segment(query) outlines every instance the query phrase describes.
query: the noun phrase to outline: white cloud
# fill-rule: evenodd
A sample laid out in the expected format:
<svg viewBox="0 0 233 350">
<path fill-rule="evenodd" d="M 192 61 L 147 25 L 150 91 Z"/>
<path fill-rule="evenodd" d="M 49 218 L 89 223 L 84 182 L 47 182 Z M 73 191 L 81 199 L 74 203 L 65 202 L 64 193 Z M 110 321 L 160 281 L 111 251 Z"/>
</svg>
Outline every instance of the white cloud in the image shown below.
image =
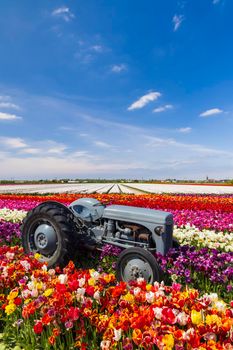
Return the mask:
<svg viewBox="0 0 233 350">
<path fill-rule="evenodd" d="M 16 116 L 17 115 L 1 112 L 0 113 L 0 121 L 3 120 L 18 120 L 22 119 L 22 117 Z"/>
<path fill-rule="evenodd" d="M 190 133 L 192 129 L 191 127 L 183 127 L 185 128 L 180 128 L 176 130 L 180 132 L 183 133 Z"/>
<path fill-rule="evenodd" d="M 152 111 L 155 113 L 164 112 L 165 111 L 173 108 L 173 106 L 169 104 L 166 105 L 162 106 L 161 106 L 157 108 L 156 108 Z"/>
<path fill-rule="evenodd" d="M 87 40 L 85 41 L 79 40 L 78 43 L 79 46 L 74 54 L 74 58 L 80 61 L 80 63 L 84 64 L 88 64 L 95 60 L 98 55 L 103 54 L 109 51 L 109 49 L 100 42 L 101 38 L 100 37 L 96 37 L 96 39 L 98 43 L 89 43 L 91 42 Z"/>
<path fill-rule="evenodd" d="M 11 97 L 8 95 L 0 95 L 0 101 L 7 101 L 11 100 Z"/>
<path fill-rule="evenodd" d="M 205 111 L 200 114 L 200 117 L 207 117 L 218 114 L 223 113 L 223 110 L 222 110 L 218 108 L 212 108 L 214 109 L 210 109 Z"/>
<path fill-rule="evenodd" d="M 52 12 L 52 16 L 61 18 L 65 21 L 68 22 L 75 18 L 74 14 L 72 13 L 68 7 L 63 6 L 63 7 L 58 8 L 56 9 Z"/>
<path fill-rule="evenodd" d="M 184 16 L 182 15 L 174 15 L 172 21 L 174 26 L 173 29 L 175 31 L 177 31 L 181 24 L 184 20 Z"/>
<path fill-rule="evenodd" d="M 68 148 L 65 144 L 61 143 L 51 140 L 34 141 L 30 141 L 26 142 L 26 141 L 19 137 L 6 137 L 2 136 L 1 138 L 0 136 L 0 143 L 3 147 L 9 149 L 7 148 L 19 149 L 21 155 L 22 154 L 42 155 L 46 154 L 60 156 L 64 154 L 64 153 Z"/>
<path fill-rule="evenodd" d="M 117 65 L 113 65 L 111 69 L 111 71 L 115 73 L 119 73 L 123 71 L 126 71 L 127 69 L 127 68 L 126 64 L 115 64 Z"/>
<path fill-rule="evenodd" d="M 33 96 L 25 101 L 31 101 L 31 106 L 27 105 L 28 112 L 34 118 L 33 110 L 39 113 L 42 123 L 46 124 L 48 115 L 59 115 L 59 123 L 54 123 L 54 139 L 49 140 L 43 139 L 43 133 L 38 130 L 31 134 L 30 139 L 25 137 L 26 129 L 23 134 L 17 134 L 16 138 L 22 136 L 20 147 L 16 148 L 0 143 L 1 178 L 11 178 L 13 173 L 14 178 L 39 178 L 62 177 L 97 177 L 156 178 L 206 178 L 204 176 L 224 178 L 232 176 L 233 170 L 233 155 L 230 154 L 228 145 L 224 145 L 224 137 L 217 138 L 218 131 L 212 143 L 208 140 L 202 144 L 198 144 L 198 138 L 189 137 L 184 142 L 184 136 L 191 135 L 180 132 L 170 126 L 159 127 L 155 125 L 140 127 L 134 123 L 130 124 L 126 119 L 120 121 L 117 115 L 106 113 L 101 109 L 94 109 L 94 115 L 89 115 L 90 111 L 79 105 L 79 101 L 89 101 L 80 96 L 37 97 Z M 72 117 L 66 131 L 72 130 L 72 135 L 66 135 L 65 130 L 61 131 L 59 127 L 61 119 L 65 120 L 67 113 Z M 17 100 L 25 104 L 23 97 L 17 95 Z M 80 133 L 88 133 L 88 138 L 81 138 Z M 151 110 L 158 106 L 159 98 L 152 106 Z M 95 141 L 101 142 L 102 147 L 94 144 Z M 192 166 L 188 166 L 189 161 L 196 161 Z M 146 136 L 152 136 L 158 138 L 149 140 Z M 208 133 L 208 125 L 203 125 L 204 129 Z M 53 140 L 58 140 L 56 144 L 50 142 Z M 188 123 L 179 126 L 188 127 Z M 48 150 L 53 151 L 58 153 L 48 153 Z M 94 100 L 93 106 L 96 106 L 96 100 Z M 129 144 L 131 152 L 128 152 Z"/>
<path fill-rule="evenodd" d="M 38 148 L 25 148 L 21 150 L 21 153 L 30 154 L 34 155 L 42 153 L 42 150 Z"/>
<path fill-rule="evenodd" d="M 13 103 L 7 102 L 0 102 L 0 108 L 14 109 L 19 110 L 20 108 L 19 106 Z"/>
<path fill-rule="evenodd" d="M 129 106 L 128 109 L 129 110 L 133 110 L 142 108 L 148 104 L 150 102 L 157 100 L 161 95 L 161 93 L 159 92 L 151 92 L 141 97 L 136 101 Z"/>
<path fill-rule="evenodd" d="M 180 144 L 175 140 L 171 138 L 164 138 L 158 137 L 146 136 L 146 140 L 147 138 L 149 141 L 149 143 L 145 145 L 149 147 L 158 147 L 176 146 Z"/>
<path fill-rule="evenodd" d="M 187 155 L 191 152 L 195 152 L 193 153 L 206 156 L 210 156 L 221 155 L 227 157 L 233 158 L 233 152 L 231 151 L 220 150 L 212 148 L 209 148 L 202 145 L 197 144 L 193 144 L 183 143 L 171 138 L 162 138 L 150 136 L 145 137 L 149 142 L 145 145 L 149 148 L 154 147 L 158 148 L 159 147 L 164 147 L 166 148 L 170 146 L 171 146 L 173 150 L 174 148 L 182 150 L 182 152 L 187 151 Z"/>
<path fill-rule="evenodd" d="M 89 153 L 88 151 L 75 151 L 77 152 L 73 152 L 72 155 L 74 157 L 80 158 L 81 157 L 87 157 Z"/>
<path fill-rule="evenodd" d="M 104 49 L 102 45 L 94 45 L 90 47 L 90 50 L 94 51 L 98 53 L 104 52 L 103 51 Z"/>
<path fill-rule="evenodd" d="M 1 144 L 6 147 L 15 148 L 22 148 L 27 147 L 27 145 L 23 139 L 18 137 L 14 138 L 8 137 L 0 137 L 0 144 Z"/>
<path fill-rule="evenodd" d="M 48 153 L 53 154 L 63 154 L 66 149 L 67 151 L 67 146 L 65 144 L 56 142 L 57 141 L 47 140 L 49 141 L 44 141 L 43 144 L 48 146 L 46 148 Z"/>
<path fill-rule="evenodd" d="M 99 147 L 106 148 L 112 147 L 111 146 L 111 145 L 105 142 L 99 141 L 95 141 L 94 144 Z"/>
<path fill-rule="evenodd" d="M 15 178 L 24 178 L 34 179 L 50 177 L 64 177 L 62 176 L 72 177 L 83 176 L 87 177 L 98 176 L 106 176 L 103 174 L 121 174 L 122 170 L 128 171 L 128 168 L 133 169 L 138 168 L 138 163 L 134 163 L 133 161 L 126 163 L 119 161 L 96 163 L 94 157 L 89 159 L 85 156 L 74 163 L 72 154 L 64 158 L 50 157 L 48 156 L 36 158 L 31 157 L 25 158 L 9 157 L 9 155 L 3 156 L 1 160 L 3 172 L 1 170 L 2 177 L 7 178 L 12 178 L 12 173 Z"/>
<path fill-rule="evenodd" d="M 96 57 L 98 53 L 99 54 L 103 53 L 108 50 L 104 46 L 99 44 L 93 45 L 91 46 L 83 43 L 82 47 L 80 47 L 78 51 L 74 54 L 75 59 L 77 59 L 83 64 L 87 64 L 91 63 Z"/>
</svg>

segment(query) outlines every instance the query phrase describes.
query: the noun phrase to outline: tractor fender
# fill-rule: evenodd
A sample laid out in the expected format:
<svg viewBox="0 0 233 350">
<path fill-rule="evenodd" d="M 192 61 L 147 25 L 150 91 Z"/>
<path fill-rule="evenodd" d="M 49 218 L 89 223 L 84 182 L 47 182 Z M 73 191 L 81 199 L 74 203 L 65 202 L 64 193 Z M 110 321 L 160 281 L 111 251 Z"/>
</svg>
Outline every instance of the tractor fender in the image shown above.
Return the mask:
<svg viewBox="0 0 233 350">
<path fill-rule="evenodd" d="M 43 201 L 36 207 L 40 207 L 47 206 L 55 207 L 58 209 L 60 208 L 63 212 L 65 209 L 66 214 L 69 215 L 70 219 L 72 219 L 78 227 L 78 228 L 82 228 L 84 224 L 82 219 L 76 216 L 75 214 L 70 207 L 68 207 L 62 203 L 57 201 Z"/>
<path fill-rule="evenodd" d="M 40 203 L 37 207 L 40 207 L 46 205 L 56 206 L 57 208 L 61 208 L 67 212 L 68 213 L 73 215 L 73 213 L 70 208 L 63 204 L 57 201 L 44 201 Z"/>
</svg>

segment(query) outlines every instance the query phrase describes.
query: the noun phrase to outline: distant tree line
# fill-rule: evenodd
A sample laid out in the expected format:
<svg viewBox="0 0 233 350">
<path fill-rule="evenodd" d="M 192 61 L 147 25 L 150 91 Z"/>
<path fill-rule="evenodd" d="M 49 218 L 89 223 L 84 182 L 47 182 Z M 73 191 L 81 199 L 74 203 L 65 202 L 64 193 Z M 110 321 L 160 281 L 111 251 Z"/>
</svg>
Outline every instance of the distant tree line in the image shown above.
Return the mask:
<svg viewBox="0 0 233 350">
<path fill-rule="evenodd" d="M 78 178 L 75 179 L 63 178 L 61 179 L 51 179 L 29 180 L 21 180 L 13 179 L 9 180 L 4 179 L 0 180 L 0 184 L 51 184 L 74 183 L 127 183 L 131 182 L 136 183 L 147 183 L 162 184 L 167 183 L 167 184 L 171 183 L 184 184 L 220 184 L 233 185 L 233 179 L 227 179 L 217 180 L 213 179 L 197 180 L 168 179 L 163 180 L 153 179 L 114 179 L 86 178 L 82 179 Z"/>
</svg>

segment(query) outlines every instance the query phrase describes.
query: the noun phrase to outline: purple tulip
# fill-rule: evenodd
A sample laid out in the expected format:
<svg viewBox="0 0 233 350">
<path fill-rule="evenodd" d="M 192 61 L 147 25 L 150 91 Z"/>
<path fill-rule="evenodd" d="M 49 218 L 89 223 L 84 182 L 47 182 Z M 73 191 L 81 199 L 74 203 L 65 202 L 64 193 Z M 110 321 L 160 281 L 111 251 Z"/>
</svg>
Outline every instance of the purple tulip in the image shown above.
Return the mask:
<svg viewBox="0 0 233 350">
<path fill-rule="evenodd" d="M 2 223 L 0 220 L 0 243 L 11 243 L 11 242 L 13 238 L 18 238 L 18 240 L 21 236 L 20 229 L 20 224 L 16 223 L 6 222 L 3 221 Z"/>
<path fill-rule="evenodd" d="M 179 278 L 181 282 L 190 283 L 195 287 L 203 290 L 203 286 L 199 286 L 205 282 L 207 288 L 213 290 L 212 286 L 221 289 L 221 293 L 232 292 L 233 268 L 233 253 L 224 253 L 214 249 L 203 248 L 199 250 L 195 250 L 195 247 L 187 246 L 181 246 L 177 249 L 171 249 L 165 257 L 158 253 L 157 252 L 156 257 L 163 271 L 171 275 L 175 275 Z"/>
</svg>

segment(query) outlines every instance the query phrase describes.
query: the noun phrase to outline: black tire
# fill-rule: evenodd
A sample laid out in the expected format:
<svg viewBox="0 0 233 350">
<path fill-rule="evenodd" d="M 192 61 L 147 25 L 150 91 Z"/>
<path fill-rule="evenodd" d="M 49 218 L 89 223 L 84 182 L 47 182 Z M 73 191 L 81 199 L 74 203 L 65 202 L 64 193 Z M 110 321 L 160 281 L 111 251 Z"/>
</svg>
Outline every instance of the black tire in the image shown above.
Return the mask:
<svg viewBox="0 0 233 350">
<path fill-rule="evenodd" d="M 172 243 L 172 248 L 178 249 L 180 246 L 180 245 L 177 239 L 173 238 Z"/>
<path fill-rule="evenodd" d="M 130 280 L 135 280 L 140 277 L 142 277 L 148 282 L 146 283 L 152 284 L 156 281 L 161 282 L 163 278 L 163 273 L 161 269 L 154 256 L 148 251 L 142 248 L 134 247 L 132 248 L 128 248 L 122 251 L 119 256 L 117 261 L 116 268 L 116 276 L 119 281 L 130 282 Z"/>
<path fill-rule="evenodd" d="M 74 256 L 75 246 L 75 238 L 76 226 L 72 218 L 72 213 L 60 203 L 45 203 L 47 202 L 41 204 L 29 212 L 23 221 L 21 228 L 22 238 L 22 243 L 25 253 L 30 254 L 40 253 L 41 257 L 39 260 L 48 264 L 48 267 L 53 267 L 58 265 L 62 267 L 66 265 Z"/>
</svg>

